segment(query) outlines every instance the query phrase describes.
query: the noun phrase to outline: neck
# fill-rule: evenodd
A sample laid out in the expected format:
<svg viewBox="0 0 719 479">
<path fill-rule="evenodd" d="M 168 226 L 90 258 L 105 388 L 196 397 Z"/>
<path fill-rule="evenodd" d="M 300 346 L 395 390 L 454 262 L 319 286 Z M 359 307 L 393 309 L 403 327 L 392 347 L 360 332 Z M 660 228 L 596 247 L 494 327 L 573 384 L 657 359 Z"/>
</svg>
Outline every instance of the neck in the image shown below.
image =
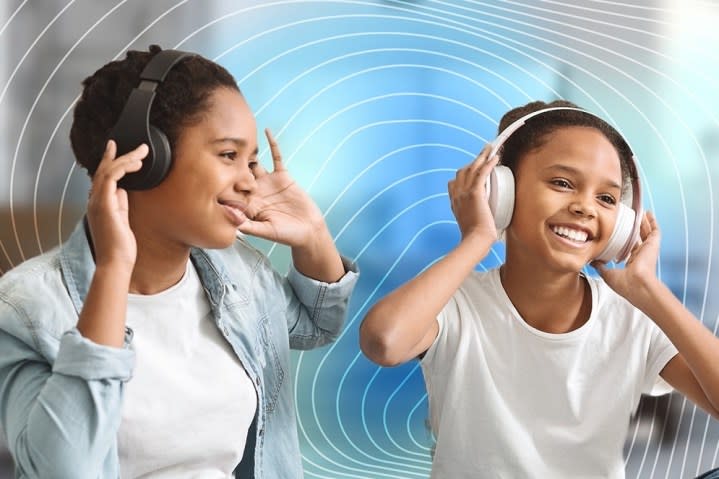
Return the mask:
<svg viewBox="0 0 719 479">
<path fill-rule="evenodd" d="M 163 291 L 178 283 L 185 273 L 190 252 L 189 246 L 172 242 L 133 228 L 138 246 L 137 257 L 130 283 L 130 293 L 150 295 Z"/>
<path fill-rule="evenodd" d="M 538 330 L 556 334 L 566 333 L 581 327 L 589 318 L 591 311 L 591 293 L 588 283 L 578 272 L 552 271 L 533 265 L 520 264 L 510 261 L 508 256 L 508 260 L 500 269 L 501 283 L 508 297 L 525 322 Z"/>
</svg>

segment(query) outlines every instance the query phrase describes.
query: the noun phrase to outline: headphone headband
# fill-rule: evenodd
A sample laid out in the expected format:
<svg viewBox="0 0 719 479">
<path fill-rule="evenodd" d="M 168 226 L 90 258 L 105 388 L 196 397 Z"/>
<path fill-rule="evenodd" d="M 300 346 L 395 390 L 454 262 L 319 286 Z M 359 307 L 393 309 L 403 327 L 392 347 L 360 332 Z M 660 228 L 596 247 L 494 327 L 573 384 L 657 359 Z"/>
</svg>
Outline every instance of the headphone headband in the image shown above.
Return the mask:
<svg viewBox="0 0 719 479">
<path fill-rule="evenodd" d="M 597 260 L 606 262 L 611 260 L 622 261 L 626 259 L 639 236 L 640 225 L 643 215 L 641 200 L 641 187 L 635 155 L 630 145 L 619 131 L 600 117 L 588 111 L 574 107 L 552 107 L 535 111 L 521 117 L 513 122 L 500 132 L 493 142 L 488 158 L 495 156 L 506 141 L 531 118 L 551 112 L 563 110 L 576 111 L 597 119 L 617 133 L 630 152 L 628 165 L 630 181 L 631 198 L 627 199 L 623 194 L 620 205 L 620 210 L 627 210 L 618 216 L 617 223 L 610 239 L 607 247 L 599 256 Z M 487 189 L 493 211 L 500 214 L 494 218 L 500 230 L 506 228 L 511 220 L 514 198 L 512 193 L 511 203 L 500 198 L 500 193 L 493 191 L 492 183 L 496 191 L 499 182 L 504 185 L 501 189 L 508 189 L 511 181 L 512 191 L 514 186 L 511 178 L 503 178 L 508 175 L 511 177 L 511 172 L 502 170 L 499 166 L 494 168 L 499 172 L 493 174 L 487 181 Z"/>
<path fill-rule="evenodd" d="M 169 169 L 171 161 L 171 155 L 170 146 L 166 136 L 159 130 L 150 124 L 150 112 L 157 88 L 165 79 L 170 70 L 181 60 L 195 54 L 176 50 L 162 50 L 153 56 L 141 72 L 139 84 L 131 92 L 115 125 L 110 133 L 110 137 L 117 142 L 117 157 L 125 154 L 145 142 L 149 147 L 148 156 L 144 159 L 142 168 L 137 172 L 126 175 L 117 183 L 121 188 L 132 190 L 149 189 L 159 184 L 166 175 Z"/>
</svg>

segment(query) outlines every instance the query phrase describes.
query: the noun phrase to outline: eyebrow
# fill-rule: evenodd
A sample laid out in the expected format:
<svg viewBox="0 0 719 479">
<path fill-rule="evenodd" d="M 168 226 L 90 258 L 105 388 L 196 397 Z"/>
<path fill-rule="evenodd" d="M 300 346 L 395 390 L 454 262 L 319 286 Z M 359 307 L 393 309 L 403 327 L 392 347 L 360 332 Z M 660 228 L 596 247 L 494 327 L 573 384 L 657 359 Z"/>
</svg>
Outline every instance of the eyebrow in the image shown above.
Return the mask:
<svg viewBox="0 0 719 479">
<path fill-rule="evenodd" d="M 581 171 L 576 168 L 570 166 L 558 164 L 546 167 L 544 170 L 565 172 L 566 173 L 574 175 L 582 175 Z M 605 179 L 604 183 L 611 188 L 615 188 L 621 190 L 621 185 L 617 184 L 614 180 Z"/>
</svg>

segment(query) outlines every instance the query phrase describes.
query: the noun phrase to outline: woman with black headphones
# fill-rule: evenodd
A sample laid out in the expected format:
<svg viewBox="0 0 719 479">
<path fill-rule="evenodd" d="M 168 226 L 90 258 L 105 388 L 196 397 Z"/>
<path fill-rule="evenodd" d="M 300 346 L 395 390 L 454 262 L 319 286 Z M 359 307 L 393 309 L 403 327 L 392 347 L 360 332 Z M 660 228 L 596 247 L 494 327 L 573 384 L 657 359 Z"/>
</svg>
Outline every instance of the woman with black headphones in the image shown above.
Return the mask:
<svg viewBox="0 0 719 479">
<path fill-rule="evenodd" d="M 87 78 L 75 112 L 70 138 L 77 161 L 93 178 L 86 217 L 64 244 L 9 271 L 0 280 L 0 420 L 20 478 L 215 477 L 302 478 L 289 364 L 289 349 L 311 349 L 335 340 L 341 331 L 350 295 L 357 280 L 356 267 L 339 255 L 319 209 L 289 176 L 272 135 L 266 132 L 273 159 L 273 171 L 266 171 L 259 162 L 255 119 L 233 78 L 224 68 L 200 56 L 152 47 L 149 52 L 130 51 L 125 59 L 109 63 Z M 243 232 L 291 246 L 293 264 L 286 278 L 274 271 L 268 259 L 244 240 Z"/>
</svg>

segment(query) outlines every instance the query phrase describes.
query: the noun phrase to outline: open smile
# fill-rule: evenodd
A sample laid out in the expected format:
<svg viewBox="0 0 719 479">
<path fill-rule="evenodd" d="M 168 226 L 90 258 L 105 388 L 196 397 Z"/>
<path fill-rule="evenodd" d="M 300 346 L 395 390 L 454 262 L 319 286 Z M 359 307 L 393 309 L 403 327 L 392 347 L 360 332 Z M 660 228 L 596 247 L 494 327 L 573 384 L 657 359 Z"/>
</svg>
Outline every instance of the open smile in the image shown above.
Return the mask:
<svg viewBox="0 0 719 479">
<path fill-rule="evenodd" d="M 556 237 L 560 238 L 565 243 L 575 246 L 584 246 L 594 238 L 590 231 L 585 228 L 565 225 L 551 225 L 550 229 Z"/>
</svg>

